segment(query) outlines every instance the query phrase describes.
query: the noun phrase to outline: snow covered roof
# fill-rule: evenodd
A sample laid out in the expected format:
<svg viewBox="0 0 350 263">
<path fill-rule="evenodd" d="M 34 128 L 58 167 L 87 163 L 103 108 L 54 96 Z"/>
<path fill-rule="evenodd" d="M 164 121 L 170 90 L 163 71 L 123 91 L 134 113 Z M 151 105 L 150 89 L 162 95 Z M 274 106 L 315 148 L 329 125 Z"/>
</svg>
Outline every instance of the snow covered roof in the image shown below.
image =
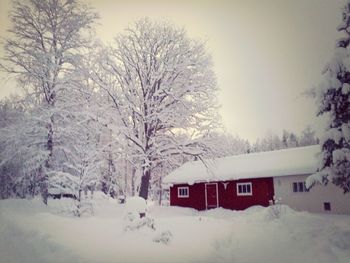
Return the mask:
<svg viewBox="0 0 350 263">
<path fill-rule="evenodd" d="M 316 171 L 318 162 L 317 155 L 320 151 L 320 145 L 313 146 L 309 146 L 264 152 L 238 155 L 215 159 L 205 161 L 206 165 L 201 161 L 188 162 L 183 165 L 172 172 L 163 179 L 163 184 L 182 184 L 180 183 L 192 184 L 198 182 L 220 181 L 244 179 L 251 178 L 258 178 L 306 174 L 310 174 Z"/>
</svg>

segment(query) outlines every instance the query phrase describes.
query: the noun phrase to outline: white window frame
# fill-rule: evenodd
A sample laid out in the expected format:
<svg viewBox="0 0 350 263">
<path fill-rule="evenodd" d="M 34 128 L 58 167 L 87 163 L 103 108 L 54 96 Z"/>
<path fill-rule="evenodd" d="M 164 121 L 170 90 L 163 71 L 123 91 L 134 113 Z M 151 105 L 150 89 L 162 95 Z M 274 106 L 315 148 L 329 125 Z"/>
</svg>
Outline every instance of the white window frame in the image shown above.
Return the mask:
<svg viewBox="0 0 350 263">
<path fill-rule="evenodd" d="M 187 186 L 183 186 L 185 187 L 178 187 L 177 190 L 177 194 L 178 198 L 188 198 L 189 196 L 189 187 Z M 188 195 L 183 195 L 179 192 L 181 192 L 181 190 L 186 190 L 187 194 Z"/>
<path fill-rule="evenodd" d="M 237 196 L 251 196 L 253 195 L 252 182 L 246 182 L 242 183 L 237 183 L 236 186 L 236 190 Z M 239 186 L 243 186 L 244 185 L 249 185 L 250 187 L 250 192 L 248 193 L 240 193 L 239 190 Z"/>
<path fill-rule="evenodd" d="M 295 194 L 304 193 L 308 193 L 310 190 L 306 188 L 306 186 L 305 181 L 293 181 L 292 184 L 292 192 Z M 295 183 L 297 187 L 296 188 L 297 191 L 293 191 L 295 190 L 294 187 Z M 304 185 L 302 187 L 302 189 L 299 188 L 300 184 Z"/>
</svg>

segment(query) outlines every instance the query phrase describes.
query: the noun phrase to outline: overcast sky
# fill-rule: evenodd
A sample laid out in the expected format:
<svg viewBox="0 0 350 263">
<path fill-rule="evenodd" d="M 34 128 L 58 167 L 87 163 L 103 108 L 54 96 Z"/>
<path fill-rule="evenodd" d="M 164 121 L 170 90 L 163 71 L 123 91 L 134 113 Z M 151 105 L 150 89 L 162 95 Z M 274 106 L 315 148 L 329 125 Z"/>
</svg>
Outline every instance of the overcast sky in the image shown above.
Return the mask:
<svg viewBox="0 0 350 263">
<path fill-rule="evenodd" d="M 339 36 L 336 28 L 341 19 L 342 0 L 235 0 L 227 1 L 183 0 L 177 1 L 89 0 L 91 4 L 102 17 L 97 28 L 97 35 L 106 43 L 111 43 L 115 35 L 137 19 L 146 16 L 157 19 L 165 19 L 185 27 L 190 37 L 207 40 L 208 51 L 212 54 L 220 92 L 221 113 L 225 127 L 228 131 L 252 142 L 270 132 L 280 134 L 285 129 L 299 133 L 309 124 L 319 131 L 319 123 L 315 116 L 316 109 L 313 100 L 302 95 L 305 90 L 317 85 L 321 79 L 321 72 L 334 50 L 335 41 Z M 6 29 L 10 26 L 7 14 L 11 6 L 11 0 L 0 0 L 0 36 L 6 38 Z M 0 72 L 0 99 L 14 91 L 13 84 Z"/>
</svg>

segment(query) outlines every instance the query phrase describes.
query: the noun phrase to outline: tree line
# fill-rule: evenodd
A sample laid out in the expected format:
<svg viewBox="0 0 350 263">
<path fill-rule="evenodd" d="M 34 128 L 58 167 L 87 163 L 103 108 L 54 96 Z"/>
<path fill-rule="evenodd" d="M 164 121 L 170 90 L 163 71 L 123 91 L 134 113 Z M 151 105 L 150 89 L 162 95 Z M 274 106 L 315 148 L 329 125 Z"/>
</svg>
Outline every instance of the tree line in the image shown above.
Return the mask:
<svg viewBox="0 0 350 263">
<path fill-rule="evenodd" d="M 138 194 L 147 200 L 151 182 L 161 170 L 173 168 L 187 158 L 199 158 L 210 149 L 200 140 L 209 130 L 218 127 L 217 104 L 217 87 L 211 57 L 206 50 L 205 43 L 188 37 L 186 31 L 170 23 L 153 21 L 147 18 L 138 20 L 116 36 L 114 44 L 107 46 L 94 37 L 94 27 L 99 16 L 91 7 L 78 1 L 50 0 L 32 0 L 27 2 L 14 1 L 10 15 L 11 21 L 10 36 L 4 40 L 5 53 L 1 62 L 1 69 L 17 79 L 17 85 L 22 91 L 22 96 L 1 101 L 1 137 L 0 141 L 1 193 L 2 198 L 12 195 L 23 197 L 40 193 L 45 203 L 53 190 L 76 196 L 80 201 L 82 192 L 88 188 L 101 187 L 103 191 L 114 196 L 120 194 Z"/>
</svg>

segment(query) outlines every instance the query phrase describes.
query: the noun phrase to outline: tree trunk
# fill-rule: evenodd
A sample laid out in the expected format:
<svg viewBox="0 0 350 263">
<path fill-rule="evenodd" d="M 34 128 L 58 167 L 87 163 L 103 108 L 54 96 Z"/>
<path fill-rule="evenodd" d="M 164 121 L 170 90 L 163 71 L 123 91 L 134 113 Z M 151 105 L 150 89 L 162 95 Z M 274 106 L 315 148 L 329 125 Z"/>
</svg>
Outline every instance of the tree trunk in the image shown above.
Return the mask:
<svg viewBox="0 0 350 263">
<path fill-rule="evenodd" d="M 48 195 L 48 177 L 45 170 L 41 165 L 38 172 L 39 174 L 39 188 L 43 203 L 46 205 L 47 205 Z"/>
<path fill-rule="evenodd" d="M 124 179 L 124 196 L 127 196 L 128 194 L 128 163 L 127 159 L 125 159 L 125 163 L 124 166 L 125 164 Z"/>
<path fill-rule="evenodd" d="M 150 172 L 149 168 L 144 168 L 142 177 L 141 178 L 141 184 L 140 189 L 139 196 L 145 199 L 146 201 L 148 198 L 149 183 L 150 179 L 151 171 Z"/>
<path fill-rule="evenodd" d="M 159 185 L 158 188 L 159 186 L 159 205 L 163 204 L 162 203 L 162 193 L 163 195 L 162 186 L 162 181 L 160 176 L 159 179 L 159 183 L 158 181 Z"/>
<path fill-rule="evenodd" d="M 48 126 L 48 131 L 47 150 L 49 151 L 49 155 L 47 160 L 46 160 L 44 173 L 45 173 L 41 178 L 40 190 L 41 194 L 44 204 L 48 205 L 47 204 L 48 195 L 49 181 L 49 177 L 47 173 L 51 168 L 52 164 L 53 148 L 53 116 L 51 116 L 49 125 Z"/>
<path fill-rule="evenodd" d="M 80 187 L 79 189 L 78 194 L 78 200 L 79 204 L 81 201 L 81 197 L 82 193 L 81 195 L 82 191 Z"/>
<path fill-rule="evenodd" d="M 44 204 L 47 205 L 48 195 L 48 179 L 46 175 L 45 175 L 42 182 L 40 184 L 40 191 L 42 199 Z"/>
<path fill-rule="evenodd" d="M 132 165 L 132 172 L 131 170 L 132 175 L 130 176 L 132 176 L 131 181 L 131 195 L 134 196 L 135 196 L 135 191 L 136 193 L 135 186 L 135 178 L 136 170 Z"/>
</svg>

